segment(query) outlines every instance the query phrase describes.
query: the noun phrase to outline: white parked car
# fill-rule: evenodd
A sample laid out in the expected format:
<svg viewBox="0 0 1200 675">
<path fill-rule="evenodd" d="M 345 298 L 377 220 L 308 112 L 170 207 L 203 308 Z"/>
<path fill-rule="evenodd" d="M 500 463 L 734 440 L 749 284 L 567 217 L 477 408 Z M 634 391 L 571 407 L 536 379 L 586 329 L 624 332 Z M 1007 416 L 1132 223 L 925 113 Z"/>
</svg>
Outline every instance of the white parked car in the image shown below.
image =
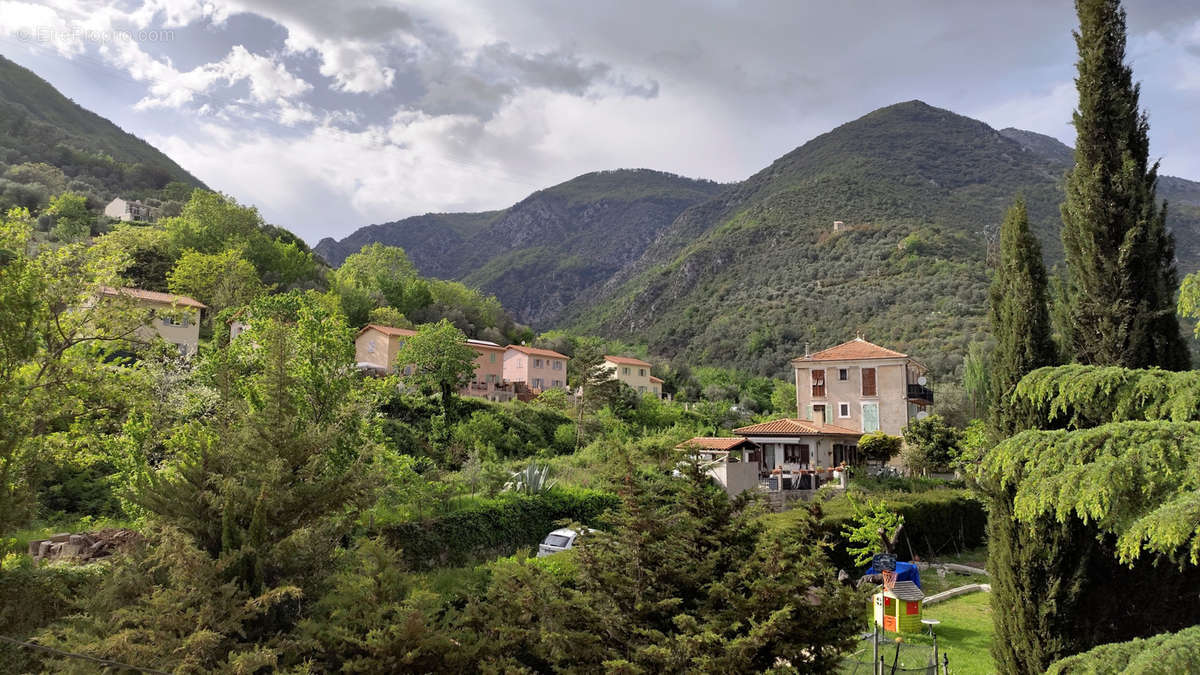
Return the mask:
<svg viewBox="0 0 1200 675">
<path fill-rule="evenodd" d="M 572 548 L 575 541 L 580 534 L 574 530 L 567 528 L 561 528 L 555 530 L 548 534 L 538 548 L 537 557 L 541 557 L 564 551 Z"/>
</svg>

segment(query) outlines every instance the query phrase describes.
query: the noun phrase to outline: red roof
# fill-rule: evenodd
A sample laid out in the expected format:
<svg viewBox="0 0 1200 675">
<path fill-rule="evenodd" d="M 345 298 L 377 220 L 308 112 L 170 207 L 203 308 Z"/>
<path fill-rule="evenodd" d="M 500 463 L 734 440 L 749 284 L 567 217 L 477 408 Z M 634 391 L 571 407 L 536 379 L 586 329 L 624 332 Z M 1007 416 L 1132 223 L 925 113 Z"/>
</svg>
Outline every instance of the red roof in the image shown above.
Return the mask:
<svg viewBox="0 0 1200 675">
<path fill-rule="evenodd" d="M 742 445 L 750 443 L 747 439 L 736 437 L 695 437 L 676 446 L 677 449 L 703 449 L 725 451 L 731 450 Z"/>
<path fill-rule="evenodd" d="M 652 364 L 642 360 L 630 357 L 606 355 L 605 354 L 604 359 L 613 363 L 621 365 L 626 365 L 646 367 L 652 367 Z"/>
<path fill-rule="evenodd" d="M 531 355 L 542 356 L 551 358 L 570 359 L 566 355 L 550 350 L 537 348 L 527 347 L 519 345 L 510 345 L 506 348 L 515 350 L 524 354 Z"/>
<path fill-rule="evenodd" d="M 734 433 L 744 436 L 767 435 L 783 435 L 788 436 L 811 435 L 832 435 L 861 436 L 863 432 L 829 424 L 819 425 L 811 421 L 795 419 L 780 419 L 735 429 Z"/>
<path fill-rule="evenodd" d="M 359 331 L 359 335 L 368 330 L 373 329 L 390 336 L 401 336 L 405 337 L 417 335 L 417 331 L 406 329 L 387 326 L 376 324 L 369 324 Z"/>
<path fill-rule="evenodd" d="M 207 309 L 206 305 L 188 296 L 171 294 L 135 288 L 116 288 L 104 286 L 100 289 L 103 294 L 111 296 L 125 296 L 164 304 L 181 305 L 201 309 Z"/>
<path fill-rule="evenodd" d="M 664 380 L 655 376 L 651 375 L 650 377 L 649 375 L 649 381 L 653 383 L 657 383 L 660 384 L 664 383 Z"/>
<path fill-rule="evenodd" d="M 894 358 L 908 358 L 905 354 L 876 345 L 861 338 L 855 339 L 815 353 L 793 359 L 793 361 L 829 361 Z"/>
</svg>

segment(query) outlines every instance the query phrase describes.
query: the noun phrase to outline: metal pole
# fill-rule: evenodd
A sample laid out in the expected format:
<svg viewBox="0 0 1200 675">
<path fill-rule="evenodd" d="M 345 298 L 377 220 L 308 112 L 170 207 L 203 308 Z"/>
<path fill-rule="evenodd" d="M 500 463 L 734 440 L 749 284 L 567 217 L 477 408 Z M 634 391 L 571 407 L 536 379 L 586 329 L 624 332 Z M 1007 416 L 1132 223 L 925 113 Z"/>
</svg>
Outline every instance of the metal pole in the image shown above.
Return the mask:
<svg viewBox="0 0 1200 675">
<path fill-rule="evenodd" d="M 949 671 L 948 670 L 948 656 L 943 653 L 943 675 L 948 675 Z"/>
<path fill-rule="evenodd" d="M 879 646 L 879 628 L 878 624 L 874 622 L 874 618 L 872 618 L 873 626 L 873 634 L 872 638 L 873 646 L 873 669 L 877 667 L 875 664 L 880 663 Z M 875 675 L 882 675 L 882 671 L 876 671 Z"/>
<path fill-rule="evenodd" d="M 934 658 L 933 662 L 935 667 L 935 675 L 936 675 L 937 666 L 938 662 L 938 647 L 937 638 L 932 626 L 930 626 L 930 632 L 932 636 L 933 640 L 934 654 Z"/>
</svg>

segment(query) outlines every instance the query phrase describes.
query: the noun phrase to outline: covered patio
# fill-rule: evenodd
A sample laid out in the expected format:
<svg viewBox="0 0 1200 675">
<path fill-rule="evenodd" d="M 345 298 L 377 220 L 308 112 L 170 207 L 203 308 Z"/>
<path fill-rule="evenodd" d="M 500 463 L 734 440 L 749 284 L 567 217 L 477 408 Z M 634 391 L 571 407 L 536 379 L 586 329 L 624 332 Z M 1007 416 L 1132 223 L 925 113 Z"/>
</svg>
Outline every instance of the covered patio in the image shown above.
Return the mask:
<svg viewBox="0 0 1200 675">
<path fill-rule="evenodd" d="M 814 490 L 835 478 L 835 470 L 858 464 L 857 442 L 862 432 L 817 421 L 793 419 L 782 419 L 739 428 L 733 432 L 760 447 L 758 471 L 759 477 L 769 491 Z"/>
</svg>

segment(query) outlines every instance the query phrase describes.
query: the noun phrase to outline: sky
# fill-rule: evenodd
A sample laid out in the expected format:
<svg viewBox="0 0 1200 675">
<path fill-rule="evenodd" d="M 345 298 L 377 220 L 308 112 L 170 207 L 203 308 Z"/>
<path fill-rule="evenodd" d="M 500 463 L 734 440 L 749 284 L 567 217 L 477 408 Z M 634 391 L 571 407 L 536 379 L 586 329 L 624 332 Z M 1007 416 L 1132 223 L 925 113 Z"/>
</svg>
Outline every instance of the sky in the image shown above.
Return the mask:
<svg viewBox="0 0 1200 675">
<path fill-rule="evenodd" d="M 916 99 L 982 120 L 997 128 L 1016 126 L 1073 142 L 1075 15 L 1070 0 L 967 2 L 960 0 L 609 0 L 598 2 L 551 0 L 415 0 L 411 2 L 300 0 L 54 0 L 40 3 L 0 0 L 0 53 L 37 73 L 73 100 L 155 145 L 211 187 L 261 209 L 267 221 L 289 228 L 313 244 L 326 235 L 340 238 L 365 225 L 424 213 L 504 208 L 532 192 L 592 170 L 643 167 L 725 182 L 742 180 L 805 141 L 884 105 Z M 1128 0 L 1129 58 L 1151 123 L 1151 154 L 1162 161 L 1162 173 L 1200 180 L 1200 2 L 1193 0 Z"/>
</svg>

